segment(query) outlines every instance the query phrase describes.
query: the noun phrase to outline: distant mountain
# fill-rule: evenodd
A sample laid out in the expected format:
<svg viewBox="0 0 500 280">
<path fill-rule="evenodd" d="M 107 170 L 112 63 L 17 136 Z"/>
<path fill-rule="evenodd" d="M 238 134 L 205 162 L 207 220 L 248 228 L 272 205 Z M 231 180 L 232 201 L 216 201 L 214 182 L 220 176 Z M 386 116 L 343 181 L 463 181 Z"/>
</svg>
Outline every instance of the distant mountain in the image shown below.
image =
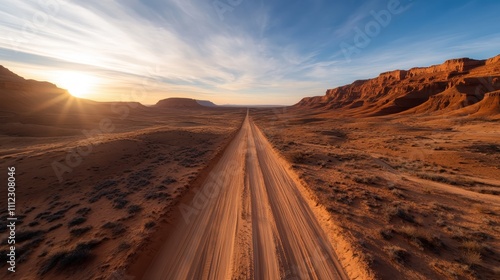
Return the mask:
<svg viewBox="0 0 500 280">
<path fill-rule="evenodd" d="M 173 98 L 169 98 L 158 101 L 154 107 L 161 108 L 203 108 L 203 106 L 198 103 L 197 100 L 188 98 L 181 98 L 175 97 Z"/>
<path fill-rule="evenodd" d="M 64 106 L 69 109 L 76 99 L 65 90 L 59 88 L 55 85 L 47 82 L 41 82 L 33 80 L 27 80 L 15 74 L 3 66 L 0 66 L 0 111 L 13 112 L 17 114 L 25 114 L 37 112 L 50 112 L 55 113 L 63 110 Z M 87 103 L 92 101 L 84 101 Z"/>
<path fill-rule="evenodd" d="M 78 98 L 71 95 L 67 90 L 59 88 L 54 84 L 46 82 L 25 79 L 15 74 L 5 67 L 0 66 L 0 115 L 10 115 L 31 116 L 29 122 L 37 122 L 37 116 L 44 115 L 60 115 L 61 120 L 70 118 L 79 119 L 76 115 L 85 114 L 113 114 L 111 106 L 117 102 L 98 102 L 86 99 Z M 146 107 L 138 103 L 126 103 L 134 106 L 129 106 L 131 111 L 145 110 Z"/>
<path fill-rule="evenodd" d="M 218 107 L 217 105 L 210 101 L 206 100 L 198 100 L 189 98 L 185 98 L 174 97 L 170 98 L 169 98 L 158 101 L 153 107 L 160 108 L 176 108 L 183 109 L 181 108 L 188 109 L 198 109 L 207 108 L 205 107 L 213 108 Z"/>
<path fill-rule="evenodd" d="M 206 100 L 196 100 L 197 103 L 203 106 L 208 107 L 217 107 L 217 105 L 210 101 Z"/>
<path fill-rule="evenodd" d="M 220 105 L 220 106 L 227 107 L 245 108 L 277 108 L 288 107 L 285 105 L 251 105 L 246 105 L 228 104 Z"/>
<path fill-rule="evenodd" d="M 377 78 L 356 81 L 351 84 L 328 90 L 324 96 L 304 98 L 293 107 L 299 108 L 313 108 L 321 110 L 333 110 L 355 116 L 373 116 L 400 113 L 411 114 L 415 113 L 426 114 L 437 114 L 457 112 L 473 112 L 477 115 L 500 115 L 497 93 L 492 93 L 500 89 L 500 55 L 486 60 L 477 60 L 466 58 L 448 60 L 442 64 L 426 67 L 413 68 L 409 70 L 397 70 L 380 74 Z M 486 101 L 495 103 L 493 105 L 483 106 Z M 480 104 L 468 110 L 461 110 L 476 104 Z"/>
</svg>

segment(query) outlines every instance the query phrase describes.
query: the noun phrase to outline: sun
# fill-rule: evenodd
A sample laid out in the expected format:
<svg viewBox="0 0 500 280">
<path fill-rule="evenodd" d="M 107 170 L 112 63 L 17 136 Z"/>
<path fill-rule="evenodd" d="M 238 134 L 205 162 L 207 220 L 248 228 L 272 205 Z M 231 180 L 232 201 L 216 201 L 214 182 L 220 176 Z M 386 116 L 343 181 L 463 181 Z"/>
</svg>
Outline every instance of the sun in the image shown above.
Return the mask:
<svg viewBox="0 0 500 280">
<path fill-rule="evenodd" d="M 96 84 L 96 78 L 88 74 L 80 72 L 62 72 L 58 73 L 57 80 L 57 85 L 62 88 L 67 89 L 70 94 L 76 97 L 85 98 L 92 94 Z"/>
</svg>

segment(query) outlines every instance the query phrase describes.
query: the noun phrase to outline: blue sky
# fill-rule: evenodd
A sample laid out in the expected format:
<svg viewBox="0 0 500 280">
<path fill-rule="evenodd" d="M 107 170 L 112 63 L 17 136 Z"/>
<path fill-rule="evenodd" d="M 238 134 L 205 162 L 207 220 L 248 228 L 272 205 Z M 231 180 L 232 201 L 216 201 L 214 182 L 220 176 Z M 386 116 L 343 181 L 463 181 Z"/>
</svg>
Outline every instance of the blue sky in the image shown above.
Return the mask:
<svg viewBox="0 0 500 280">
<path fill-rule="evenodd" d="M 293 0 L 125 0 L 119 1 L 35 0 L 31 1 L 3 0 L 0 9 L 0 64 L 27 78 L 47 80 L 76 91 L 83 83 L 90 84 L 83 96 L 94 100 L 132 100 L 152 105 L 159 99 L 176 96 L 208 99 L 219 104 L 293 104 L 306 96 L 323 95 L 326 89 L 350 83 L 354 80 L 373 77 L 385 71 L 437 64 L 451 58 L 467 57 L 484 59 L 500 54 L 500 0 L 471 1 L 375 0 L 371 1 Z"/>
</svg>

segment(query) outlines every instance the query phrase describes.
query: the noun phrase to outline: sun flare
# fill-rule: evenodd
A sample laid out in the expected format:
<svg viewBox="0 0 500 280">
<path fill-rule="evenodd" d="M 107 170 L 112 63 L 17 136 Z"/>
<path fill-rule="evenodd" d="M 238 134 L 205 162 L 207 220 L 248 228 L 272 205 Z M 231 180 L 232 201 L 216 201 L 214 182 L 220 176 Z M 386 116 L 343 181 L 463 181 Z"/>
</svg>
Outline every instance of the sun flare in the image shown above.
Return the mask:
<svg viewBox="0 0 500 280">
<path fill-rule="evenodd" d="M 57 81 L 57 85 L 62 88 L 67 89 L 71 95 L 81 98 L 86 98 L 90 96 L 95 88 L 96 82 L 96 78 L 92 76 L 85 73 L 79 72 L 63 72 L 58 74 Z"/>
</svg>

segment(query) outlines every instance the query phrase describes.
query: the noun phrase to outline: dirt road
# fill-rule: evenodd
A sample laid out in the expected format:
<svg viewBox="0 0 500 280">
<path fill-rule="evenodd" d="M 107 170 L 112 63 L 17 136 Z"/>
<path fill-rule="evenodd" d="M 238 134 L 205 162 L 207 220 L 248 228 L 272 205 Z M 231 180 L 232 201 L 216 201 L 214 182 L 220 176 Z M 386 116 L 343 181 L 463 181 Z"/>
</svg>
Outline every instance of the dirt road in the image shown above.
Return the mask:
<svg viewBox="0 0 500 280">
<path fill-rule="evenodd" d="M 310 208 L 300 192 L 298 186 L 282 161 L 274 151 L 266 138 L 247 115 L 242 127 L 191 202 L 179 205 L 183 217 L 144 275 L 144 279 L 348 279 L 339 262 L 326 236 Z"/>
</svg>

